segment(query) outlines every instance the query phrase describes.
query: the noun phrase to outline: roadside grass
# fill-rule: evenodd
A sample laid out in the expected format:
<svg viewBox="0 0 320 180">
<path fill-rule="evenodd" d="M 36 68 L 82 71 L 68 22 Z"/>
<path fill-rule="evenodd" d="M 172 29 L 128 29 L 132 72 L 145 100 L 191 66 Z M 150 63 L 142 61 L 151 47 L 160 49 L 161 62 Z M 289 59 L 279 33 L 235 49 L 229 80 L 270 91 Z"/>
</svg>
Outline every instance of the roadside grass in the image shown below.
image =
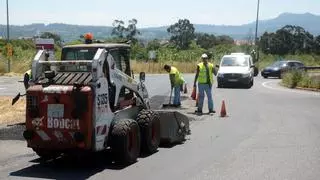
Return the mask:
<svg viewBox="0 0 320 180">
<path fill-rule="evenodd" d="M 320 75 L 311 75 L 305 72 L 299 71 L 292 71 L 285 74 L 282 80 L 282 84 L 287 87 L 292 88 L 307 88 L 320 90 Z"/>
<path fill-rule="evenodd" d="M 8 97 L 2 96 L 0 98 L 0 115 L 1 113 L 0 120 L 0 125 L 8 125 L 17 123 L 21 123 L 25 121 L 25 110 L 26 102 L 25 98 L 22 98 L 15 104 L 13 106 L 11 105 L 12 97 Z"/>
<path fill-rule="evenodd" d="M 188 50 L 187 54 L 191 52 L 192 56 L 188 56 L 185 54 L 173 54 L 176 56 L 173 56 L 171 51 L 166 51 L 162 52 L 159 56 L 159 61 L 157 62 L 150 61 L 148 62 L 141 60 L 131 60 L 132 64 L 131 63 L 132 70 L 136 73 L 143 71 L 147 73 L 166 73 L 163 69 L 163 64 L 170 64 L 178 68 L 180 72 L 187 73 L 195 73 L 196 64 L 201 60 L 197 55 L 202 53 L 196 49 L 194 50 Z M 282 56 L 260 53 L 260 61 L 256 63 L 257 68 L 260 70 L 278 60 L 283 59 L 300 60 L 307 66 L 320 66 L 320 55 L 308 54 L 288 55 Z M 31 63 L 36 53 L 36 49 L 29 49 L 24 46 L 16 46 L 14 49 L 14 54 L 11 61 L 11 72 L 16 74 L 20 76 L 25 72 L 31 67 Z M 4 54 L 0 54 L 0 75 L 6 75 L 10 76 L 10 74 L 7 74 L 7 60 Z M 217 51 L 212 62 L 215 64 L 220 62 L 220 58 L 225 54 L 230 53 L 225 50 Z M 59 60 L 61 53 L 61 49 L 57 49 L 55 53 L 55 58 Z M 235 51 L 235 49 L 226 49 L 229 51 Z M 29 44 L 27 43 L 27 44 L 29 48 Z"/>
</svg>

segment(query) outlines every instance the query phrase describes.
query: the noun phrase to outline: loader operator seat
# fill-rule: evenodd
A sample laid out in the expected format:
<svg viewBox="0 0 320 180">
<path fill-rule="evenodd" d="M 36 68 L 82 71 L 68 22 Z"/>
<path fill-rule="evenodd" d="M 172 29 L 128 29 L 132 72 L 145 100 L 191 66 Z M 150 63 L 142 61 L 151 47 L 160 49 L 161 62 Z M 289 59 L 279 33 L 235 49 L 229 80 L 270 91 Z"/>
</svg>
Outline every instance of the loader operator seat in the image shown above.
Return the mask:
<svg viewBox="0 0 320 180">
<path fill-rule="evenodd" d="M 103 67 L 103 74 L 104 72 L 106 79 L 107 77 L 108 85 L 109 101 L 109 105 L 112 112 L 116 111 L 115 110 L 114 104 L 115 102 L 115 97 L 116 87 L 111 83 L 110 76 L 109 65 L 107 60 L 105 60 Z"/>
</svg>

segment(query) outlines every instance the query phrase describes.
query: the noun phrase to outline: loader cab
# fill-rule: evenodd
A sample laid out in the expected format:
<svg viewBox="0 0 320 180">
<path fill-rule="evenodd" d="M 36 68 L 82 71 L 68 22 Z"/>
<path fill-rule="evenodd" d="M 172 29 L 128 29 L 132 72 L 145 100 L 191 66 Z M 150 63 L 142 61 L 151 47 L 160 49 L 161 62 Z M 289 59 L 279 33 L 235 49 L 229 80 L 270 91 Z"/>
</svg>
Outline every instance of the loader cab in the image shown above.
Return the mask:
<svg viewBox="0 0 320 180">
<path fill-rule="evenodd" d="M 63 47 L 61 55 L 61 60 L 91 60 L 94 58 L 95 54 L 99 48 L 107 49 L 105 50 L 112 55 L 115 61 L 116 68 L 120 70 L 129 76 L 132 77 L 130 64 L 130 46 L 126 44 L 104 44 L 96 43 L 94 44 L 88 44 L 72 45 Z"/>
</svg>

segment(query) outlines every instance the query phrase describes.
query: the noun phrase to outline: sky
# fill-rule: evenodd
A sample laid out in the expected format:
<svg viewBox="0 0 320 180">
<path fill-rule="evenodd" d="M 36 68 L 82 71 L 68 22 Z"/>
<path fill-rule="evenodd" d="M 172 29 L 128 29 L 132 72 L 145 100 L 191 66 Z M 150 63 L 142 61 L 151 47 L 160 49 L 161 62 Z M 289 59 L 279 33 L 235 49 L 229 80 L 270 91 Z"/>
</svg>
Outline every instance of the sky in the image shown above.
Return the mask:
<svg viewBox="0 0 320 180">
<path fill-rule="evenodd" d="M 189 19 L 194 24 L 236 25 L 246 24 L 255 21 L 258 0 L 161 0 L 153 1 L 149 0 L 127 0 L 127 2 L 123 0 L 91 0 L 87 1 L 79 0 L 53 0 L 49 1 L 37 0 L 8 0 L 9 4 L 9 22 L 13 25 L 24 25 L 34 23 L 61 23 L 83 25 L 93 25 L 112 26 L 112 22 L 116 19 L 122 20 L 126 22 L 135 17 L 138 21 L 137 27 L 153 27 L 173 24 L 180 19 L 185 18 Z M 296 13 L 305 13 L 307 12 L 320 15 L 320 0 L 260 0 L 260 8 L 259 19 L 269 19 L 277 17 L 280 14 L 285 12 Z M 0 0 L 0 24 L 6 24 L 6 0 Z"/>
</svg>

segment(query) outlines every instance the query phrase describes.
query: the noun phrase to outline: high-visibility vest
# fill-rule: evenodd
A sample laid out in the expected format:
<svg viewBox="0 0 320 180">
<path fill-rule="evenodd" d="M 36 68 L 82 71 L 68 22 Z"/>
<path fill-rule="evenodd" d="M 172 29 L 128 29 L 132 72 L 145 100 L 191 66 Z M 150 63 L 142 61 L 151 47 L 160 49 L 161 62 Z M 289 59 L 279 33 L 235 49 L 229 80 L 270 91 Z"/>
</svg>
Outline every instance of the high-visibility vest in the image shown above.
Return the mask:
<svg viewBox="0 0 320 180">
<path fill-rule="evenodd" d="M 175 85 L 182 85 L 184 83 L 184 79 L 183 79 L 181 74 L 178 70 L 178 69 L 172 66 L 171 65 L 171 69 L 169 74 L 174 74 L 175 76 L 174 86 Z"/>
<path fill-rule="evenodd" d="M 199 70 L 198 81 L 200 84 L 204 84 L 208 83 L 207 80 L 207 76 L 206 67 L 203 63 L 199 63 L 198 66 L 199 66 Z M 210 83 L 213 84 L 213 68 L 214 68 L 213 64 L 208 62 L 207 64 L 208 66 L 209 73 Z"/>
</svg>

